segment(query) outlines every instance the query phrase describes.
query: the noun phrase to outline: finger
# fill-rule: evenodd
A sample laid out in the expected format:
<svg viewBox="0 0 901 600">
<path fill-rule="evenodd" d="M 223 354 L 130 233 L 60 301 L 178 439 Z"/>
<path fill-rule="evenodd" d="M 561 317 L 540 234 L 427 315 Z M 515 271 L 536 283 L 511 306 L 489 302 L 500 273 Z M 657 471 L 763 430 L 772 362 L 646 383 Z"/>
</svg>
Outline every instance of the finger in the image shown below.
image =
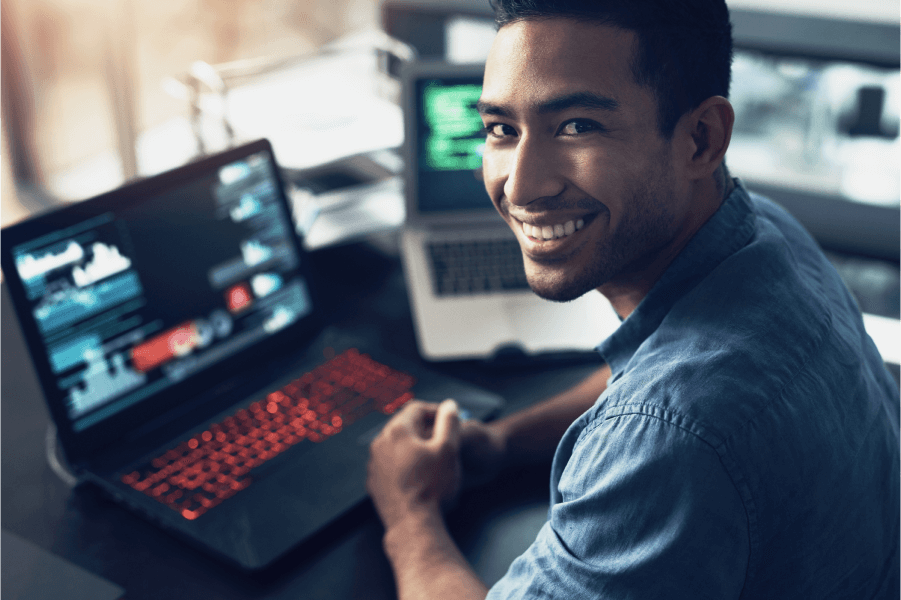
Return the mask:
<svg viewBox="0 0 901 600">
<path fill-rule="evenodd" d="M 394 415 L 393 420 L 400 421 L 410 424 L 413 424 L 431 417 L 436 410 L 433 404 L 420 400 L 411 400 L 405 404 L 399 412 Z"/>
<path fill-rule="evenodd" d="M 461 419 L 461 437 L 465 439 L 469 437 L 478 436 L 482 435 L 484 425 L 481 421 L 470 419 Z"/>
<path fill-rule="evenodd" d="M 419 400 L 412 400 L 404 405 L 404 406 L 391 420 L 389 424 L 392 428 L 399 431 L 410 432 L 420 438 L 425 439 L 429 438 L 432 433 L 434 419 L 437 408 L 433 403 L 429 403 Z"/>
<path fill-rule="evenodd" d="M 460 437 L 460 422 L 458 406 L 454 400 L 450 399 L 446 399 L 438 406 L 435 418 L 435 424 L 431 442 L 436 445 L 450 444 L 455 449 L 459 447 Z"/>
</svg>

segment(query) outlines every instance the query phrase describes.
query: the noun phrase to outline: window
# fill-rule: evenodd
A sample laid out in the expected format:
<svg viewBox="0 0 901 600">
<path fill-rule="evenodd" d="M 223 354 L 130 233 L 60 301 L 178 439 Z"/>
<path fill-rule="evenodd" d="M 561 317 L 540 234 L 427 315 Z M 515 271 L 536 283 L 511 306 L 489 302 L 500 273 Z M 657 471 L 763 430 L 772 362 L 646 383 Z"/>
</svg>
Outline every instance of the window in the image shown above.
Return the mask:
<svg viewBox="0 0 901 600">
<path fill-rule="evenodd" d="M 78 200 L 105 191 L 136 175 L 149 175 L 188 160 L 197 151 L 189 123 L 189 101 L 172 81 L 187 74 L 196 60 L 214 64 L 261 57 L 269 59 L 302 55 L 348 33 L 377 27 L 378 0 L 157 0 L 151 3 L 134 0 L 3 0 L 3 38 L 4 135 L 13 154 L 11 164 L 21 182 L 37 184 L 38 190 L 30 200 L 27 186 L 16 205 L 4 194 L 3 225 L 55 199 Z"/>
</svg>

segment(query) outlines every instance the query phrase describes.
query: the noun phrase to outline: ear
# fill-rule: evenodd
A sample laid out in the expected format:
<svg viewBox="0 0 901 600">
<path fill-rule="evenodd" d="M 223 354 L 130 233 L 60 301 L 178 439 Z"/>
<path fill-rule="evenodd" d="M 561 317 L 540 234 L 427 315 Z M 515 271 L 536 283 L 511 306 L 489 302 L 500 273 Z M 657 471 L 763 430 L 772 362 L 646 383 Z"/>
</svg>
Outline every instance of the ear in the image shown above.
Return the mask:
<svg viewBox="0 0 901 600">
<path fill-rule="evenodd" d="M 704 101 L 696 108 L 682 117 L 677 125 L 676 133 L 680 138 L 680 147 L 682 151 L 682 163 L 688 178 L 696 180 L 711 177 L 722 162 L 730 142 L 735 117 L 733 108 L 726 98 L 719 96 L 712 96 Z"/>
</svg>

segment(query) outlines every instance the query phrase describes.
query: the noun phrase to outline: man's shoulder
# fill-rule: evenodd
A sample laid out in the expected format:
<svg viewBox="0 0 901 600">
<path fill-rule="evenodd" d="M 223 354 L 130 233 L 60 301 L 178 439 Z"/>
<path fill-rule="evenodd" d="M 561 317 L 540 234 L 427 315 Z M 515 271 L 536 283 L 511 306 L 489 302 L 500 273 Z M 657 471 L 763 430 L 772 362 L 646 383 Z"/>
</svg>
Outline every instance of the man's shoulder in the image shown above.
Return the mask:
<svg viewBox="0 0 901 600">
<path fill-rule="evenodd" d="M 655 403 L 646 410 L 662 411 L 707 433 L 711 444 L 723 440 L 766 408 L 802 372 L 816 378 L 835 368 L 844 343 L 858 344 L 863 330 L 859 311 L 834 270 L 808 234 L 785 211 L 767 199 L 751 194 L 750 201 L 756 230 L 747 244 L 724 260 L 675 303 L 655 331 L 645 341 L 622 372 L 615 377 L 602 411 L 606 416 L 638 409 L 640 404 Z"/>
</svg>

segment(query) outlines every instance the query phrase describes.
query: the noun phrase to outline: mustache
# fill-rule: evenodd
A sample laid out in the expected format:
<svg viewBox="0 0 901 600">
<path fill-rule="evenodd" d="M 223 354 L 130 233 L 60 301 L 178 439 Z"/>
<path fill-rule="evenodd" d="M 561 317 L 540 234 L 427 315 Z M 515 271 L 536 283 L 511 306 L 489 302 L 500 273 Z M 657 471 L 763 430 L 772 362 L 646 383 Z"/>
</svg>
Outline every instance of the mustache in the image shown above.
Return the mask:
<svg viewBox="0 0 901 600">
<path fill-rule="evenodd" d="M 552 197 L 544 197 L 531 201 L 528 205 L 519 207 L 519 210 L 527 212 L 541 212 L 561 210 L 583 210 L 595 212 L 600 211 L 607 210 L 607 207 L 599 201 L 589 196 L 585 196 L 578 198 L 566 198 L 562 196 L 556 196 Z M 505 198 L 504 203 L 509 209 L 510 203 Z"/>
</svg>

